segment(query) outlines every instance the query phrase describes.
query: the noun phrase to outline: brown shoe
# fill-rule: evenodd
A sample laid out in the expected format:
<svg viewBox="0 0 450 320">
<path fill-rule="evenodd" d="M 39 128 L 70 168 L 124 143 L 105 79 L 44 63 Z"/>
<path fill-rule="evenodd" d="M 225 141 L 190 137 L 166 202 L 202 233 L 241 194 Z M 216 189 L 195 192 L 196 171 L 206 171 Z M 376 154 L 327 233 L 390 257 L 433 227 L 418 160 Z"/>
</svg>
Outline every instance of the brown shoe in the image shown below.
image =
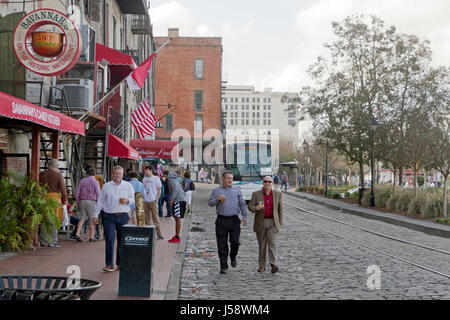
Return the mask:
<svg viewBox="0 0 450 320">
<path fill-rule="evenodd" d="M 275 273 L 279 270 L 278 266 L 271 264 L 271 273 Z"/>
<path fill-rule="evenodd" d="M 267 269 L 263 267 L 259 267 L 257 271 L 260 272 L 262 272 L 266 270 Z"/>
</svg>

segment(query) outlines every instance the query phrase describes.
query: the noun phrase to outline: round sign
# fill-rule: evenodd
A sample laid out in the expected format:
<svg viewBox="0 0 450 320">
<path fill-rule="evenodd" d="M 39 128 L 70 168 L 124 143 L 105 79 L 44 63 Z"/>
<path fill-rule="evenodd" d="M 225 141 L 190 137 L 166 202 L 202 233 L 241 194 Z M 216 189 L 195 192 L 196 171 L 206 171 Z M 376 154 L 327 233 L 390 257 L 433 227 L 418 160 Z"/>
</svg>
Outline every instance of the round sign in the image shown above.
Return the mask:
<svg viewBox="0 0 450 320">
<path fill-rule="evenodd" d="M 65 15 L 57 10 L 49 9 L 38 9 L 26 15 L 20 20 L 15 29 L 13 37 L 14 50 L 17 58 L 27 69 L 38 74 L 46 76 L 52 76 L 67 72 L 76 64 L 80 56 L 82 45 L 79 33 L 72 21 Z M 51 25 L 63 35 L 63 46 L 62 50 L 56 50 L 56 57 L 51 57 L 39 56 L 32 47 L 33 33 L 39 28 L 46 25 Z M 46 46 L 51 46 L 53 42 L 49 42 Z"/>
</svg>

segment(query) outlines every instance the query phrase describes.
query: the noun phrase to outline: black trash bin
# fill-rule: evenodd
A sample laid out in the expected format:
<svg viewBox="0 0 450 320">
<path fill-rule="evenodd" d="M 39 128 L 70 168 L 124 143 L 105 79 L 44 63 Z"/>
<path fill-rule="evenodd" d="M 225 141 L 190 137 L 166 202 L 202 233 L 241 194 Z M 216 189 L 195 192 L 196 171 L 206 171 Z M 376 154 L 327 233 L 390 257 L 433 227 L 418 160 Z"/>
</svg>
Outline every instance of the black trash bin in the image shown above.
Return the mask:
<svg viewBox="0 0 450 320">
<path fill-rule="evenodd" d="M 121 256 L 119 282 L 119 296 L 144 297 L 148 297 L 152 294 L 154 250 L 155 230 L 155 226 L 143 226 L 125 225 L 122 228 L 121 243 Z"/>
<path fill-rule="evenodd" d="M 37 292 L 42 293 L 58 293 L 74 295 L 78 296 L 82 300 L 88 300 L 92 295 L 101 285 L 101 283 L 96 281 L 84 279 L 80 279 L 78 286 L 73 287 L 75 279 L 66 277 L 40 276 L 24 276 L 12 275 L 10 276 L 0 276 L 0 291 L 4 291 L 7 290 L 11 295 L 10 291 L 16 289 L 20 294 L 22 290 L 24 290 L 35 293 Z"/>
<path fill-rule="evenodd" d="M 5 289 L 0 291 L 0 300 L 15 301 L 28 301 L 35 300 L 33 301 L 52 300 L 81 300 L 79 296 L 67 293 L 58 292 L 52 291 L 44 291 L 24 289 Z"/>
<path fill-rule="evenodd" d="M 365 188 L 359 188 L 358 203 L 360 207 L 362 204 L 362 199 L 363 195 L 366 190 Z"/>
</svg>

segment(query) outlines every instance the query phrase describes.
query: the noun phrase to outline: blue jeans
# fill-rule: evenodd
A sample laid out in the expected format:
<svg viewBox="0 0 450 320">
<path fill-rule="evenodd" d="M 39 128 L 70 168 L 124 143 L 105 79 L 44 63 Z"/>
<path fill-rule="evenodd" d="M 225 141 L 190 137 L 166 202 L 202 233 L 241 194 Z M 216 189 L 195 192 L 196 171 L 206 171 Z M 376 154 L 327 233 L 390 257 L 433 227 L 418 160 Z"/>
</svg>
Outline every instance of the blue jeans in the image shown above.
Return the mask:
<svg viewBox="0 0 450 320">
<path fill-rule="evenodd" d="M 167 216 L 172 216 L 172 207 L 170 205 L 170 194 L 167 194 L 166 196 L 165 194 L 161 203 L 161 209 L 163 205 L 165 201 L 166 203 Z"/>
<path fill-rule="evenodd" d="M 163 195 L 161 195 L 158 201 L 159 217 L 163 217 Z"/>
<path fill-rule="evenodd" d="M 122 226 L 128 223 L 129 217 L 127 213 L 117 216 L 114 214 L 109 214 L 105 212 L 103 216 L 104 230 L 104 236 L 106 245 L 105 248 L 105 254 L 106 266 L 114 266 L 113 262 L 114 254 L 114 249 L 116 234 L 117 232 L 117 237 L 118 245 L 117 243 L 116 261 L 116 265 L 120 267 L 120 252 L 121 236 Z"/>
<path fill-rule="evenodd" d="M 282 190 L 284 185 L 285 191 L 287 191 L 287 182 L 282 182 L 282 184 L 281 188 Z"/>
</svg>

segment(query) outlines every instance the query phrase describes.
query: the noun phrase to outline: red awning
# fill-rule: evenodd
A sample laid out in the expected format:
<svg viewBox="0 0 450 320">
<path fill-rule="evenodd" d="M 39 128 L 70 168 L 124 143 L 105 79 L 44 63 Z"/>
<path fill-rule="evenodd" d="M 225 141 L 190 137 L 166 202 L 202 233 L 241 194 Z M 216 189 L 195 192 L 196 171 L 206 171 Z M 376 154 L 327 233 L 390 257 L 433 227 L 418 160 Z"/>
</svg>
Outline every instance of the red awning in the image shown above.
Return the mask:
<svg viewBox="0 0 450 320">
<path fill-rule="evenodd" d="M 111 84 L 112 86 L 122 80 L 131 72 L 136 68 L 136 64 L 132 57 L 129 55 L 119 51 L 97 43 L 96 44 L 95 61 L 100 62 L 104 59 L 108 61 L 108 67 L 111 71 Z"/>
<path fill-rule="evenodd" d="M 139 160 L 139 156 L 138 152 L 127 144 L 123 140 L 116 136 L 110 133 L 109 132 L 108 139 L 108 149 L 107 156 L 123 158 L 135 160 Z"/>
<path fill-rule="evenodd" d="M 177 141 L 165 140 L 144 140 L 134 139 L 130 141 L 130 145 L 138 151 L 139 155 L 143 158 L 154 158 L 177 159 L 177 155 L 178 149 L 177 147 L 178 143 Z M 172 158 L 172 154 L 174 155 Z"/>
<path fill-rule="evenodd" d="M 55 111 L 35 105 L 19 98 L 15 97 L 0 91 L 0 116 L 2 116 L 14 119 L 27 121 L 35 123 L 48 128 L 67 133 L 85 135 L 85 124 L 78 120 Z"/>
</svg>

